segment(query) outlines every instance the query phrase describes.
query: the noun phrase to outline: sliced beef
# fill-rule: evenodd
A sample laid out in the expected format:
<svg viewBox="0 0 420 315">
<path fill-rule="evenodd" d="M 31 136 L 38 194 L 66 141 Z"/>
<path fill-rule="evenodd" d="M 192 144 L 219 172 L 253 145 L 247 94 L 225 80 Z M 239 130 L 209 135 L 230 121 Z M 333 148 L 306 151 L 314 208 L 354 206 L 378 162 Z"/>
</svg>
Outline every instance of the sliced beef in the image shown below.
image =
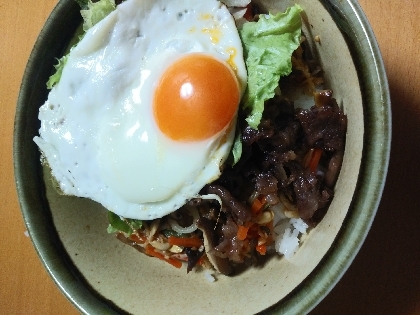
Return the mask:
<svg viewBox="0 0 420 315">
<path fill-rule="evenodd" d="M 276 177 L 272 174 L 269 172 L 264 172 L 257 175 L 255 181 L 255 190 L 259 195 L 262 194 L 266 196 L 266 200 L 267 200 L 269 204 L 276 204 L 279 202 L 278 193 L 278 186 L 277 188 L 278 181 Z"/>
<path fill-rule="evenodd" d="M 237 238 L 238 227 L 235 223 L 232 218 L 228 216 L 226 223 L 222 225 L 221 231 L 222 233 L 219 244 L 214 248 L 214 253 L 219 257 L 223 258 L 227 258 L 231 261 L 237 263 L 241 263 L 244 261 L 243 248 L 244 242 Z"/>
<path fill-rule="evenodd" d="M 207 190 L 208 194 L 216 194 L 221 198 L 222 202 L 229 210 L 235 217 L 238 223 L 241 224 L 251 219 L 251 212 L 249 208 L 245 206 L 242 202 L 238 201 L 227 189 L 219 185 L 210 185 Z"/>
<path fill-rule="evenodd" d="M 345 136 L 347 125 L 347 117 L 339 108 L 334 98 L 331 98 L 327 105 L 320 106 L 314 106 L 307 110 L 302 109 L 297 111 L 296 116 L 302 127 L 307 144 L 311 147 L 315 147 L 320 148 L 326 151 L 336 151 L 344 148 Z"/>
<path fill-rule="evenodd" d="M 220 255 L 216 255 L 215 248 L 219 243 L 218 235 L 215 230 L 215 222 L 203 217 L 202 217 L 197 220 L 197 227 L 203 232 L 204 244 L 206 250 L 207 256 L 209 260 L 215 268 L 216 270 L 225 275 L 229 275 L 234 271 L 227 257 L 220 257 Z"/>
</svg>

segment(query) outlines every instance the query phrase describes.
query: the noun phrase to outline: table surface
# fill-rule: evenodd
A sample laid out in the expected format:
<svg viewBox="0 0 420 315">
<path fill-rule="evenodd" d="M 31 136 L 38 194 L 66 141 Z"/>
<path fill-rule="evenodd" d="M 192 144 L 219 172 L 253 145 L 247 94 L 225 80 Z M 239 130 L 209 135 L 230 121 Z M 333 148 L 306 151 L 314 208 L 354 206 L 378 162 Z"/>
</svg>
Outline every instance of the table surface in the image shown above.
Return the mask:
<svg viewBox="0 0 420 315">
<path fill-rule="evenodd" d="M 420 192 L 418 186 L 420 175 L 420 149 L 415 144 L 420 139 L 420 58 L 418 53 L 420 40 L 420 8 L 416 0 L 359 0 L 360 4 L 365 12 L 376 35 L 383 57 L 389 81 L 392 102 L 393 136 L 391 157 L 387 181 L 378 213 L 368 237 L 352 265 L 329 295 L 313 310 L 311 314 L 420 314 L 420 230 L 417 225 L 420 220 Z M 0 303 L 3 314 L 78 314 L 76 310 L 55 285 L 40 262 L 29 238 L 25 236 L 25 227 L 20 213 L 14 181 L 12 154 L 13 124 L 17 97 L 21 79 L 27 60 L 38 33 L 57 0 L 17 1 L 0 1 L 0 28 L 3 34 L 0 43 L 0 92 L 0 115 L 1 152 L 4 159 L 0 166 L 1 215 L 0 226 Z"/>
</svg>

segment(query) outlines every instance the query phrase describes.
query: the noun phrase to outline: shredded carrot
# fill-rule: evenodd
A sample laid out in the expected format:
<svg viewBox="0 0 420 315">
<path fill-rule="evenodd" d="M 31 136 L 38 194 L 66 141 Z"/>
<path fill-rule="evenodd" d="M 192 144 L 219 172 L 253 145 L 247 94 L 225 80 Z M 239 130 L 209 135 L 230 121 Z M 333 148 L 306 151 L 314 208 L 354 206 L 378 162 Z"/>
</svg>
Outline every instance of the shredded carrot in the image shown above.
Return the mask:
<svg viewBox="0 0 420 315">
<path fill-rule="evenodd" d="M 144 236 L 139 234 L 131 234 L 129 238 L 133 241 L 139 244 L 144 244 L 147 240 L 148 239 Z"/>
<path fill-rule="evenodd" d="M 185 247 L 193 247 L 197 248 L 204 244 L 203 243 L 201 239 L 197 237 L 190 237 L 186 238 L 171 236 L 169 236 L 168 239 L 168 243 L 171 245 L 175 245 Z"/>
<path fill-rule="evenodd" d="M 260 200 L 264 207 L 264 205 L 265 205 L 267 201 L 266 200 L 266 196 L 264 195 L 260 195 L 258 199 Z"/>
<path fill-rule="evenodd" d="M 249 226 L 245 226 L 239 225 L 238 227 L 237 238 L 240 240 L 245 240 L 247 236 L 249 228 Z"/>
<path fill-rule="evenodd" d="M 182 262 L 176 259 L 170 258 L 166 258 L 168 259 L 163 259 L 167 262 L 173 266 L 179 269 L 180 268 L 182 267 Z"/>
<path fill-rule="evenodd" d="M 308 165 L 309 169 L 313 172 L 315 172 L 319 163 L 322 153 L 322 149 L 318 148 L 315 148 L 313 151 L 311 158 Z"/>
<path fill-rule="evenodd" d="M 264 195 L 260 195 L 259 197 L 254 200 L 251 206 L 251 211 L 254 213 L 252 214 L 257 214 L 261 211 L 264 206 L 266 202 L 265 197 Z"/>
<path fill-rule="evenodd" d="M 251 206 L 251 209 L 253 213 L 257 213 L 261 209 L 262 205 L 260 201 L 259 201 L 257 197 L 253 202 Z"/>
<path fill-rule="evenodd" d="M 262 244 L 257 246 L 256 245 L 256 249 L 261 255 L 265 255 L 266 254 L 266 250 L 267 250 L 266 244 Z"/>
<path fill-rule="evenodd" d="M 162 254 L 161 253 L 156 251 L 153 246 L 149 245 L 146 248 L 146 254 L 150 256 L 158 258 L 167 262 L 177 268 L 181 268 L 182 266 L 182 262 L 178 260 L 171 258 L 167 258 Z"/>
</svg>

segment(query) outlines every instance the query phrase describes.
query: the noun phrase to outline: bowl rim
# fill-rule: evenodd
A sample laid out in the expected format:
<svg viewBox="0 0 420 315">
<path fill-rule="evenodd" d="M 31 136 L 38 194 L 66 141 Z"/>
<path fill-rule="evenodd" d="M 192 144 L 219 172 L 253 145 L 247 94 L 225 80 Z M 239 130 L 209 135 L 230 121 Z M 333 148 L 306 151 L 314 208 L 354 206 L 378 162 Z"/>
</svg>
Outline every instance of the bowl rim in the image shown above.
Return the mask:
<svg viewBox="0 0 420 315">
<path fill-rule="evenodd" d="M 313 270 L 309 276 L 282 300 L 262 312 L 262 314 L 289 314 L 306 313 L 313 309 L 332 289 L 341 278 L 352 262 L 362 245 L 374 220 L 384 187 L 389 163 L 391 136 L 391 110 L 389 90 L 384 64 L 372 29 L 357 0 L 320 0 L 336 22 L 349 46 L 361 82 L 365 83 L 361 87 L 365 120 L 365 130 L 361 169 L 352 203 L 343 224 L 333 244 L 318 266 Z M 61 20 L 55 20 L 56 16 L 68 15 L 81 21 L 77 3 L 73 0 L 60 0 L 51 13 L 39 35 L 32 51 L 24 73 L 16 107 L 13 144 L 14 170 L 16 186 L 21 210 L 25 224 L 37 253 L 48 273 L 64 295 L 83 314 L 119 314 L 120 309 L 91 290 L 81 274 L 73 264 L 60 241 L 52 223 L 51 213 L 44 207 L 33 208 L 38 200 L 46 204 L 45 195 L 39 196 L 38 186 L 43 186 L 40 164 L 38 168 L 39 174 L 35 176 L 35 186 L 27 180 L 28 161 L 25 152 L 26 119 L 30 119 L 25 112 L 26 106 L 35 92 L 31 89 L 29 93 L 24 92 L 34 79 L 39 79 L 35 65 L 52 61 L 45 58 L 45 47 L 55 39 L 60 38 L 58 29 Z M 358 27 L 349 28 L 352 22 Z M 367 121 L 373 115 L 376 119 Z M 324 281 L 319 281 L 320 276 Z M 60 47 L 61 51 L 66 47 Z"/>
</svg>

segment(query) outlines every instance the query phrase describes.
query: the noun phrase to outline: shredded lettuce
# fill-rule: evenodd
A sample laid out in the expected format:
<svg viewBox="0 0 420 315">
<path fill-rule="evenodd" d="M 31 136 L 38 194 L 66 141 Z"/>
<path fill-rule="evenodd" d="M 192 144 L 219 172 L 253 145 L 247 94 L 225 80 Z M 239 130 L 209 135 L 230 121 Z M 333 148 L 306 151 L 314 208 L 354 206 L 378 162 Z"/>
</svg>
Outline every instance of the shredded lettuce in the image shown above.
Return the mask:
<svg viewBox="0 0 420 315">
<path fill-rule="evenodd" d="M 127 234 L 128 235 L 130 235 L 135 231 L 133 230 L 137 230 L 141 228 L 143 223 L 141 220 L 131 219 L 124 219 L 119 216 L 116 214 L 110 211 L 108 211 L 108 217 L 109 225 L 107 229 L 107 232 L 111 234 L 112 233 L 116 233 L 121 231 Z"/>
<path fill-rule="evenodd" d="M 52 89 L 54 85 L 58 83 L 61 77 L 63 69 L 67 61 L 68 57 L 68 55 L 66 55 L 59 59 L 58 60 L 58 64 L 54 65 L 56 72 L 52 75 L 49 78 L 49 79 L 46 84 L 48 89 Z"/>
<path fill-rule="evenodd" d="M 242 42 L 244 50 L 244 55 L 248 73 L 248 83 L 247 90 L 243 99 L 244 109 L 249 108 L 250 113 L 246 120 L 251 128 L 257 129 L 261 119 L 264 108 L 264 102 L 274 96 L 279 84 L 280 77 L 285 76 L 291 73 L 292 69 L 291 57 L 293 52 L 299 47 L 301 35 L 301 20 L 300 13 L 302 9 L 298 4 L 288 8 L 284 13 L 261 15 L 257 22 L 245 22 L 239 32 Z"/>
<path fill-rule="evenodd" d="M 228 163 L 232 166 L 234 166 L 239 160 L 242 154 L 242 138 L 241 134 L 239 130 L 238 129 L 230 152 L 230 154 L 228 159 Z"/>
<path fill-rule="evenodd" d="M 89 0 L 87 4 L 87 9 L 81 10 L 81 14 L 84 20 L 83 29 L 85 32 L 103 19 L 107 16 L 113 11 L 115 10 L 116 6 L 114 0 L 101 0 L 94 3 L 90 0 Z"/>
<path fill-rule="evenodd" d="M 114 0 L 101 0 L 94 3 L 90 0 L 75 0 L 81 6 L 82 10 L 80 11 L 84 21 L 83 26 L 83 31 L 85 32 L 99 22 L 113 11 L 115 10 L 116 6 Z M 60 81 L 63 69 L 67 61 L 69 53 L 58 60 L 58 64 L 54 65 L 56 70 L 54 74 L 50 76 L 50 77 L 46 85 L 48 89 L 51 89 Z M 82 39 L 84 34 L 79 36 L 79 40 L 72 48 Z"/>
</svg>

